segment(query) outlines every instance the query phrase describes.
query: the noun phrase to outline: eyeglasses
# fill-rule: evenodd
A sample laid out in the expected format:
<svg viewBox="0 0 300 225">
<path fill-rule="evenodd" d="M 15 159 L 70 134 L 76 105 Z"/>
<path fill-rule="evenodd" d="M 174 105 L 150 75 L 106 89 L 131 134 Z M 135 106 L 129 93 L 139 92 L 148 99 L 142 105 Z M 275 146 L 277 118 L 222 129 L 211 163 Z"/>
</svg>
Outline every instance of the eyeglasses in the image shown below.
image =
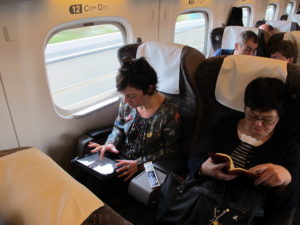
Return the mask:
<svg viewBox="0 0 300 225">
<path fill-rule="evenodd" d="M 252 115 L 248 113 L 246 113 L 245 116 L 246 119 L 251 122 L 261 121 L 263 125 L 268 126 L 273 125 L 277 122 L 279 118 L 278 117 L 276 118 L 272 118 L 268 119 L 262 118 L 261 117 Z"/>
</svg>

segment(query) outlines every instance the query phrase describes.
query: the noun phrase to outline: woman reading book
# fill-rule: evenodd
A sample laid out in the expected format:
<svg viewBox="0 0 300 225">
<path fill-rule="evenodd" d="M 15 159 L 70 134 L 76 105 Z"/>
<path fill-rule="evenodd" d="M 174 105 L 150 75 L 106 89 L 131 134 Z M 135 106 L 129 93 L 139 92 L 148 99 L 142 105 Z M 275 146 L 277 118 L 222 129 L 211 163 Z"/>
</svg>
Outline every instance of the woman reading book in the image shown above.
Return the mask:
<svg viewBox="0 0 300 225">
<path fill-rule="evenodd" d="M 280 80 L 273 78 L 258 78 L 249 83 L 245 91 L 244 101 L 245 107 L 243 118 L 228 118 L 222 119 L 215 128 L 211 130 L 210 134 L 200 140 L 196 151 L 193 152 L 189 161 L 189 166 L 192 176 L 197 179 L 200 185 L 206 188 L 211 192 L 224 196 L 232 202 L 247 202 L 248 206 L 254 205 L 256 209 L 251 211 L 252 215 L 248 221 L 241 224 L 289 224 L 289 219 L 293 213 L 297 205 L 298 200 L 299 164 L 299 147 L 294 139 L 279 130 L 277 126 L 284 111 L 286 100 L 286 95 L 285 84 Z M 218 208 L 219 203 L 211 209 L 205 203 L 201 204 L 201 198 L 196 206 L 197 216 L 192 216 L 186 224 L 199 224 L 199 221 L 205 224 L 213 223 L 216 218 L 222 223 L 223 214 L 230 214 L 230 212 L 224 211 Z M 251 178 L 247 176 L 241 176 L 240 173 L 228 172 L 229 167 L 227 162 L 218 160 L 215 153 L 221 153 L 230 156 L 234 166 L 244 169 Z M 234 220 L 238 218 L 231 214 L 232 219 L 232 224 L 236 224 Z M 222 214 L 222 218 L 218 217 L 218 209 Z"/>
</svg>

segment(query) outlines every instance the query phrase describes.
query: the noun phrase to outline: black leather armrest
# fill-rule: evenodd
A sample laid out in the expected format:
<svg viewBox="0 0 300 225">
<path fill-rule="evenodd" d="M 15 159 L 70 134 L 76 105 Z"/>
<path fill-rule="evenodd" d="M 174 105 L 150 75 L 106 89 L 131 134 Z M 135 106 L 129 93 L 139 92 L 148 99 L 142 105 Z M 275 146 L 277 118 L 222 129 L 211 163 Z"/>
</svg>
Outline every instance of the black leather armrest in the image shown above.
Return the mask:
<svg viewBox="0 0 300 225">
<path fill-rule="evenodd" d="M 105 127 L 97 129 L 92 130 L 88 132 L 87 133 L 87 134 L 79 138 L 78 143 L 76 155 L 77 156 L 79 157 L 90 153 L 91 148 L 90 148 L 87 146 L 89 142 L 95 142 L 100 144 L 104 144 L 106 140 L 108 135 L 110 134 L 112 130 L 112 126 L 108 126 L 110 127 Z"/>
</svg>

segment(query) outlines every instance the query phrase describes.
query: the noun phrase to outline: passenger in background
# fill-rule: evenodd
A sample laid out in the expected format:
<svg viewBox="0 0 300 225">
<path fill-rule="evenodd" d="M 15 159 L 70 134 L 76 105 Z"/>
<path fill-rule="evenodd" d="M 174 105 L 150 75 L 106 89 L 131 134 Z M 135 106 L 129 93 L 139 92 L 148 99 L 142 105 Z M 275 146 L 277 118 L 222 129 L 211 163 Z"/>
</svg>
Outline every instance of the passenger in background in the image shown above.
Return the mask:
<svg viewBox="0 0 300 225">
<path fill-rule="evenodd" d="M 179 153 L 178 144 L 180 124 L 180 117 L 177 106 L 169 99 L 157 91 L 156 87 L 158 80 L 156 73 L 144 57 L 134 60 L 129 57 L 122 58 L 122 65 L 117 76 L 116 81 L 117 90 L 122 93 L 122 99 L 119 108 L 118 116 L 115 121 L 114 127 L 105 144 L 101 145 L 91 142 L 88 146 L 94 148 L 91 152 L 100 152 L 100 158 L 103 158 L 106 152 L 111 152 L 121 158 L 116 161 L 120 162 L 116 166 L 121 168 L 117 169 L 118 177 L 122 178 L 126 181 L 133 177 L 142 167 L 144 162 L 151 160 L 154 161 L 163 158 L 178 155 Z"/>
<path fill-rule="evenodd" d="M 270 48 L 270 58 L 282 60 L 290 62 L 290 63 L 294 63 L 296 61 L 297 57 L 297 47 L 292 41 L 288 40 L 284 40 L 277 42 L 273 45 Z"/>
<path fill-rule="evenodd" d="M 248 30 L 243 32 L 242 32 L 237 41 L 235 44 L 235 49 L 218 49 L 213 55 L 213 56 L 228 55 L 255 55 L 256 50 L 258 46 L 259 40 L 257 34 L 250 30 Z"/>
<path fill-rule="evenodd" d="M 255 24 L 255 28 L 259 28 L 259 26 L 266 23 L 266 20 L 262 19 L 264 20 L 258 20 Z"/>
<path fill-rule="evenodd" d="M 245 107 L 245 113 L 243 117 L 225 118 L 219 122 L 217 126 L 207 137 L 200 140 L 197 150 L 190 157 L 189 166 L 193 177 L 197 178 L 200 187 L 205 188 L 210 195 L 222 195 L 221 201 L 207 205 L 204 198 L 199 197 L 199 203 L 195 203 L 195 218 L 189 219 L 187 224 L 206 224 L 215 220 L 225 225 L 224 219 L 230 224 L 282 224 L 289 224 L 288 220 L 297 206 L 299 185 L 299 147 L 296 141 L 278 129 L 277 125 L 285 109 L 285 84 L 280 80 L 273 78 L 257 78 L 247 86 L 244 99 Z M 208 153 L 217 152 L 225 153 L 231 156 L 235 165 L 248 170 L 254 177 L 245 177 L 235 174 L 226 173 L 226 163 L 218 163 L 211 158 Z M 230 201 L 234 205 L 250 210 L 239 214 L 230 209 L 224 211 L 224 205 L 230 208 Z M 259 218 L 260 223 L 252 222 Z M 246 216 L 247 220 L 243 222 L 243 216 Z M 219 213 L 221 217 L 216 217 Z"/>
<path fill-rule="evenodd" d="M 272 25 L 267 24 L 263 24 L 258 27 L 258 28 L 262 30 L 264 30 L 269 33 L 270 37 L 272 34 L 273 36 L 274 28 Z"/>
</svg>

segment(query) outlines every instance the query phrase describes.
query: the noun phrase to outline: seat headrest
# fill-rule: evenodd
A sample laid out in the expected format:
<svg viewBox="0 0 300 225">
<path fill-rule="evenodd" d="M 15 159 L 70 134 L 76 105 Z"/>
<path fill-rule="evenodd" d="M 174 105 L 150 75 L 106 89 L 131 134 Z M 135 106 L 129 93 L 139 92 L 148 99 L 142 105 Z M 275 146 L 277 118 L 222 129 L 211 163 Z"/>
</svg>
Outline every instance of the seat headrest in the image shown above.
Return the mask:
<svg viewBox="0 0 300 225">
<path fill-rule="evenodd" d="M 222 39 L 225 27 L 217 27 L 213 29 L 210 34 L 210 38 L 213 49 L 215 51 L 220 48 L 221 48 Z"/>
<path fill-rule="evenodd" d="M 92 192 L 78 182 L 60 167 L 49 157 L 41 151 L 35 148 L 31 148 L 7 155 L 0 158 L 0 218 L 4 218 L 10 224 L 35 225 L 65 225 L 70 224 L 75 225 L 79 225 L 94 211 L 98 208 L 104 205 L 102 201 L 95 196 Z"/>
<path fill-rule="evenodd" d="M 244 92 L 248 84 L 253 80 L 258 77 L 272 77 L 280 79 L 285 82 L 287 75 L 287 62 L 285 61 L 266 58 L 262 57 L 243 55 L 233 55 L 225 58 L 222 65 L 217 79 L 215 92 L 216 100 L 223 105 L 236 110 L 243 112 L 244 110 Z M 249 66 L 254 65 L 256 66 Z"/>
<path fill-rule="evenodd" d="M 289 16 L 291 17 L 289 19 L 290 21 L 298 23 L 300 26 L 300 14 L 294 14 Z"/>
<path fill-rule="evenodd" d="M 291 31 L 291 25 L 292 25 L 291 21 L 277 20 L 270 20 L 265 22 L 267 23 L 265 24 L 268 24 L 274 27 L 274 33 L 283 32 L 287 32 Z"/>
<path fill-rule="evenodd" d="M 293 42 L 297 47 L 297 58 L 296 63 L 299 64 L 300 64 L 300 31 L 293 31 L 291 32 L 286 32 L 284 35 L 283 39 L 285 40 L 289 40 Z"/>
<path fill-rule="evenodd" d="M 136 58 L 136 54 L 138 47 L 141 43 L 130 43 L 132 44 L 127 44 L 119 48 L 118 53 L 117 51 L 118 59 L 121 65 L 122 58 L 127 57 L 127 56 L 135 59 Z"/>
<path fill-rule="evenodd" d="M 180 94 L 179 83 L 180 63 L 181 57 L 181 53 L 184 46 L 177 44 L 169 44 L 157 42 L 145 42 L 138 46 L 136 57 L 138 58 L 144 56 L 156 72 L 158 76 L 158 90 L 170 94 Z"/>
<path fill-rule="evenodd" d="M 284 14 L 280 16 L 280 20 L 287 20 L 288 18 L 288 14 Z"/>
<path fill-rule="evenodd" d="M 235 43 L 236 43 L 238 38 L 243 31 L 247 30 L 251 30 L 257 34 L 258 34 L 259 29 L 257 28 L 251 27 L 233 26 L 229 26 L 225 28 L 222 40 L 222 43 L 221 48 L 226 49 L 234 49 L 235 47 Z"/>
<path fill-rule="evenodd" d="M 199 65 L 197 71 L 195 78 L 195 92 L 197 96 L 197 123 L 199 135 L 206 135 L 206 131 L 216 125 L 220 118 L 231 116 L 244 116 L 243 112 L 232 109 L 219 103 L 216 99 L 215 93 L 217 80 L 221 70 L 224 60 L 230 57 L 242 57 L 250 59 L 249 57 L 253 57 L 255 56 L 219 56 L 215 57 L 211 57 L 202 61 Z M 281 126 L 280 128 L 283 132 L 293 134 L 300 144 L 300 123 L 294 121 L 299 121 L 300 109 L 300 65 L 289 63 L 287 63 L 287 75 L 285 83 L 289 94 L 289 98 L 286 113 L 281 119 Z M 256 68 L 256 61 L 247 62 L 245 67 L 252 66 Z M 275 59 L 261 58 L 271 62 L 271 64 L 275 63 Z M 244 99 L 241 95 L 240 100 Z M 274 66 L 269 64 L 266 66 Z M 280 63 L 280 60 L 276 61 Z M 255 57 L 258 58 L 262 57 Z"/>
</svg>

